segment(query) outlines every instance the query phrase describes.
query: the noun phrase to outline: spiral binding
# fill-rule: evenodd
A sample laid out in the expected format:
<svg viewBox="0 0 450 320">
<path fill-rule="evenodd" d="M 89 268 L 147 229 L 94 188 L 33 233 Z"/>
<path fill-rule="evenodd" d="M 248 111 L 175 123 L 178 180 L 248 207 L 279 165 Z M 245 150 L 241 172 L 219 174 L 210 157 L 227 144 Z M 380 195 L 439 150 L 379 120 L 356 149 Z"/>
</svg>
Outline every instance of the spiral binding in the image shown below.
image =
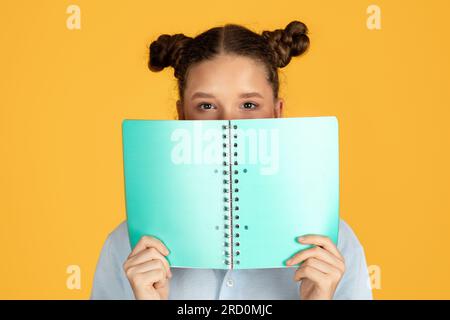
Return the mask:
<svg viewBox="0 0 450 320">
<path fill-rule="evenodd" d="M 240 227 L 238 223 L 239 218 L 238 214 L 234 215 L 234 212 L 239 210 L 239 205 L 233 204 L 239 201 L 239 197 L 235 194 L 239 192 L 237 185 L 239 182 L 238 178 L 233 178 L 233 175 L 238 175 L 238 170 L 232 166 L 238 166 L 237 158 L 238 154 L 237 149 L 237 125 L 231 125 L 231 121 L 228 121 L 228 125 L 222 125 L 223 133 L 222 132 L 223 143 L 223 173 L 224 177 L 223 181 L 224 187 L 223 189 L 224 195 L 224 246 L 224 263 L 233 269 L 234 265 L 240 264 L 240 260 L 234 257 L 241 255 L 239 250 L 234 251 L 234 246 L 241 246 L 238 239 L 235 244 L 234 239 L 240 236 L 239 232 L 234 233 L 234 231 Z"/>
</svg>

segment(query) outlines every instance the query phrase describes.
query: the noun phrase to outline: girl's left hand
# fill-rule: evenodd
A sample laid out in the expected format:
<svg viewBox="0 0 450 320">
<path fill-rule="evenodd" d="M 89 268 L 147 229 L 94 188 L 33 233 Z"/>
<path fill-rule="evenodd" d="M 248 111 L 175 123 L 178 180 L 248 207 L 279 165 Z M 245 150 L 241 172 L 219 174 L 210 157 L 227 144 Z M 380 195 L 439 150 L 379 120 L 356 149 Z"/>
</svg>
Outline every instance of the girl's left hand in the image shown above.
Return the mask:
<svg viewBox="0 0 450 320">
<path fill-rule="evenodd" d="M 345 271 L 345 264 L 344 259 L 335 245 L 328 237 L 317 235 L 306 235 L 298 238 L 299 242 L 303 244 L 309 244 L 316 245 L 312 248 L 304 250 L 299 252 L 287 261 L 287 265 L 294 265 L 298 263 L 303 262 L 297 270 L 294 279 L 296 281 L 302 281 L 300 288 L 300 297 L 302 300 L 325 299 L 332 299 L 337 286 Z"/>
</svg>

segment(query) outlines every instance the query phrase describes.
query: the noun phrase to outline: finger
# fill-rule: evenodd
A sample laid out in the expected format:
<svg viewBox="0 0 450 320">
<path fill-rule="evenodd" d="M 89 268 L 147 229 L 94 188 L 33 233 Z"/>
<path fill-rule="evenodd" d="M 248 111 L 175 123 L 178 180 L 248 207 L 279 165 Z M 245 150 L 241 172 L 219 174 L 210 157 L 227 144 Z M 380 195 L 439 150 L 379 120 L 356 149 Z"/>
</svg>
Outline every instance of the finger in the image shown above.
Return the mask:
<svg viewBox="0 0 450 320">
<path fill-rule="evenodd" d="M 132 278 L 135 284 L 151 284 L 152 286 L 159 282 L 164 286 L 167 282 L 168 281 L 165 275 L 164 269 L 160 268 L 156 268 L 158 269 L 154 269 L 143 272 L 141 272 L 134 274 Z"/>
<path fill-rule="evenodd" d="M 294 265 L 313 257 L 323 261 L 327 263 L 336 267 L 344 273 L 345 267 L 344 262 L 340 260 L 335 256 L 323 248 L 315 246 L 315 247 L 309 249 L 303 250 L 296 254 L 290 259 L 285 263 L 288 265 Z"/>
<path fill-rule="evenodd" d="M 161 279 L 163 280 L 158 281 L 153 284 L 155 289 L 158 289 L 166 286 L 168 282 L 168 279 L 166 278 Z"/>
<path fill-rule="evenodd" d="M 125 270 L 134 265 L 140 264 L 146 261 L 153 259 L 160 259 L 163 264 L 167 274 L 168 274 L 170 278 L 172 275 L 169 264 L 167 260 L 156 248 L 152 247 L 153 248 L 148 248 L 141 251 L 131 257 L 125 262 L 124 267 Z"/>
<path fill-rule="evenodd" d="M 304 279 L 309 279 L 316 283 L 321 283 L 326 275 L 326 274 L 313 267 L 309 266 L 304 266 L 306 267 L 301 267 L 296 271 L 294 276 L 294 280 L 298 281 Z"/>
<path fill-rule="evenodd" d="M 309 266 L 314 268 L 318 270 L 323 273 L 330 275 L 335 276 L 340 278 L 342 273 L 339 269 L 321 260 L 314 258 L 309 258 L 304 262 L 300 268 L 303 267 Z"/>
<path fill-rule="evenodd" d="M 169 254 L 169 250 L 167 248 L 160 240 L 155 238 L 151 236 L 143 236 L 135 246 L 131 253 L 130 253 L 129 257 L 133 256 L 139 252 L 147 248 L 154 247 L 162 254 L 167 256 Z"/>
<path fill-rule="evenodd" d="M 156 280 L 152 280 L 154 281 L 153 284 L 154 288 L 157 289 L 166 286 L 168 282 L 168 279 L 166 275 L 164 273 L 163 275 L 157 274 L 157 276 Z M 155 269 L 154 271 L 156 271 Z"/>
<path fill-rule="evenodd" d="M 312 244 L 323 247 L 324 248 L 329 251 L 341 260 L 343 261 L 344 259 L 335 245 L 331 240 L 330 238 L 324 236 L 318 235 L 305 235 L 298 238 L 299 241 L 304 244 Z"/>
<path fill-rule="evenodd" d="M 159 259 L 154 260 L 146 261 L 145 262 L 135 265 L 131 266 L 128 270 L 128 273 L 133 275 L 131 276 L 133 276 L 140 273 L 144 273 L 153 270 L 162 269 L 164 273 L 164 276 L 168 276 L 167 275 L 166 271 L 162 263 Z"/>
</svg>

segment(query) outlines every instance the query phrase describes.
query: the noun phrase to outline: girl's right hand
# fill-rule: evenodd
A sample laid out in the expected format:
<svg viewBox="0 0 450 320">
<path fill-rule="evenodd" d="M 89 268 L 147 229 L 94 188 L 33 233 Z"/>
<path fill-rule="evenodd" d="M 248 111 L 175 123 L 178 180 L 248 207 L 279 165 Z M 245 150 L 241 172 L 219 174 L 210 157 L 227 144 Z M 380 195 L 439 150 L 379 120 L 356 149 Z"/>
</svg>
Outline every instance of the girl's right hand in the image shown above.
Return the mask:
<svg viewBox="0 0 450 320">
<path fill-rule="evenodd" d="M 167 300 L 169 293 L 169 280 L 172 276 L 168 262 L 166 258 L 169 252 L 165 245 L 159 240 L 150 236 L 143 236 L 136 245 L 123 265 L 123 268 L 132 288 L 136 299 L 159 300 Z"/>
</svg>

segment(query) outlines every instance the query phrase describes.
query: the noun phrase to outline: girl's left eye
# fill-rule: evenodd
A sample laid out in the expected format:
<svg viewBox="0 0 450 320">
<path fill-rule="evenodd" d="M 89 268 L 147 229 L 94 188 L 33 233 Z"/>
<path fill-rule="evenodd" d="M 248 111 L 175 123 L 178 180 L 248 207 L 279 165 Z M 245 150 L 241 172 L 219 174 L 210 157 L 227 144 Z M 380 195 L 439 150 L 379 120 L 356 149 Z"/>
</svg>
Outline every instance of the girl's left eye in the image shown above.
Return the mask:
<svg viewBox="0 0 450 320">
<path fill-rule="evenodd" d="M 247 102 L 243 104 L 242 107 L 244 109 L 254 109 L 258 106 L 256 104 L 249 102 Z"/>
</svg>

